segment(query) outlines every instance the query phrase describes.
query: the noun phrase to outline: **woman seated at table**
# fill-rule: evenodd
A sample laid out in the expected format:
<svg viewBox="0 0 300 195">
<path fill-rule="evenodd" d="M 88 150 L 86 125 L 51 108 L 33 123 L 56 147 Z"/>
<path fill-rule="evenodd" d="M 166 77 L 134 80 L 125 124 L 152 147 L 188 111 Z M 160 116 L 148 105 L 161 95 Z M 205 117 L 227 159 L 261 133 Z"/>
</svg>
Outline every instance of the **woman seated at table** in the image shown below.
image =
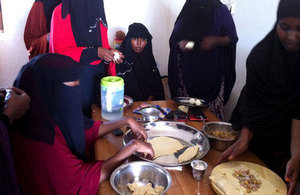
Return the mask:
<svg viewBox="0 0 300 195">
<path fill-rule="evenodd" d="M 158 68 L 155 60 L 153 55 L 152 46 L 152 37 L 147 28 L 143 24 L 139 23 L 134 23 L 129 26 L 128 32 L 120 47 L 120 51 L 122 52 L 125 57 L 122 64 L 117 64 L 116 67 L 117 76 L 123 77 L 125 84 L 125 94 L 133 98 L 134 101 L 143 101 L 160 100 L 164 99 L 164 92 L 162 82 Z"/>
<path fill-rule="evenodd" d="M 247 79 L 232 117 L 232 123 L 241 129 L 241 135 L 238 141 L 224 152 L 219 161 L 227 159 L 231 160 L 244 151 L 249 147 L 252 151 L 272 169 L 284 178 L 289 184 L 289 194 L 293 194 L 300 168 L 300 91 L 300 79 L 299 75 L 300 69 L 300 0 L 281 0 L 278 8 L 277 17 L 277 21 L 273 29 L 259 44 L 254 47 L 247 60 Z"/>
<path fill-rule="evenodd" d="M 131 118 L 124 118 L 120 120 L 106 123 L 85 118 L 82 112 L 81 89 L 79 83 L 79 79 L 82 66 L 69 57 L 57 54 L 44 54 L 33 59 L 23 67 L 14 84 L 25 91 L 32 99 L 30 108 L 26 115 L 15 123 L 14 127 L 15 131 L 12 137 L 14 155 L 15 155 L 16 170 L 22 191 L 26 194 L 75 194 L 84 194 L 82 195 L 96 194 L 100 183 L 108 178 L 112 170 L 133 153 L 136 152 L 146 153 L 153 157 L 153 150 L 150 144 L 143 141 L 147 139 L 147 135 L 143 126 Z M 125 125 L 129 126 L 138 138 L 131 141 L 120 151 L 109 159 L 102 161 L 93 161 L 94 153 L 93 155 L 94 144 L 97 138 L 101 137 L 108 133 Z"/>
</svg>

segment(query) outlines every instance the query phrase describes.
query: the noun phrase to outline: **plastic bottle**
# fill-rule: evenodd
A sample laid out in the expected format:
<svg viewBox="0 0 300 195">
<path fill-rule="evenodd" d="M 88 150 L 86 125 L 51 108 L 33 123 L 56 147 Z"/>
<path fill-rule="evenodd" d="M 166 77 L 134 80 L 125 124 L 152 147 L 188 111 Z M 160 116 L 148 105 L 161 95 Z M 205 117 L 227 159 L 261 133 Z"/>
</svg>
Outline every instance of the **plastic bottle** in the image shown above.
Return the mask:
<svg viewBox="0 0 300 195">
<path fill-rule="evenodd" d="M 123 117 L 123 111 L 124 91 L 124 81 L 121 77 L 113 76 L 108 76 L 101 79 L 101 106 L 102 118 L 108 120 L 115 120 L 119 119 Z"/>
</svg>

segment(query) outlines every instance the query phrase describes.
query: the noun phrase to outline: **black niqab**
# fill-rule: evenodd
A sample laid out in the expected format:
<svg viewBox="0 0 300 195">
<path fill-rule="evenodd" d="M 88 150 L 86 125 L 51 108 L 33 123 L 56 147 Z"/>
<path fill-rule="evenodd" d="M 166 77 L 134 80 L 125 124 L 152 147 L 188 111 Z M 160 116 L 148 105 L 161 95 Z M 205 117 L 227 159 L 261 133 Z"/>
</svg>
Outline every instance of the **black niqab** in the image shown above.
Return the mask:
<svg viewBox="0 0 300 195">
<path fill-rule="evenodd" d="M 55 131 L 54 130 L 56 124 L 61 131 L 71 151 L 80 158 L 85 159 L 85 139 L 84 130 L 92 127 L 93 121 L 84 117 L 82 111 L 81 90 L 79 86 L 71 87 L 64 85 L 63 82 L 74 81 L 78 80 L 80 77 L 82 66 L 77 62 L 76 62 L 69 57 L 57 54 L 46 54 L 35 57 L 25 65 L 24 65 L 15 82 L 15 86 L 25 91 L 31 98 L 31 104 L 29 109 L 25 116 L 15 122 L 14 127 L 17 130 L 26 137 L 34 140 L 53 144 L 54 142 Z"/>
<path fill-rule="evenodd" d="M 39 1 L 43 3 L 44 8 L 44 12 L 46 17 L 48 30 L 50 31 L 50 27 L 52 15 L 54 8 L 61 3 L 62 0 L 36 0 L 35 2 Z"/>
<path fill-rule="evenodd" d="M 105 26 L 107 26 L 103 0 L 62 0 L 62 17 L 65 18 L 70 13 L 72 29 L 77 46 L 90 47 L 101 47 L 102 45 L 101 35 L 100 22 Z"/>
<path fill-rule="evenodd" d="M 178 17 L 177 18 L 175 24 L 178 20 L 182 19 L 182 21 L 178 31 L 174 36 L 176 39 L 181 40 L 190 40 L 195 42 L 198 43 L 211 27 L 213 23 L 214 9 L 216 7 L 221 5 L 222 3 L 218 0 L 187 0 L 182 9 Z"/>
</svg>

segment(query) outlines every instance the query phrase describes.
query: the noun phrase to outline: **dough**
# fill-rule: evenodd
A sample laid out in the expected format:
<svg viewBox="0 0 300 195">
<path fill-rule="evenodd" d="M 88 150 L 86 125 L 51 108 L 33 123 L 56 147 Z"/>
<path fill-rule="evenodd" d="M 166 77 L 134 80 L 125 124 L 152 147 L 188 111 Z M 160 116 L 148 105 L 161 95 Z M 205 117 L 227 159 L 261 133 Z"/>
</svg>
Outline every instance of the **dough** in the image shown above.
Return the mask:
<svg viewBox="0 0 300 195">
<path fill-rule="evenodd" d="M 154 159 L 161 156 L 166 155 L 172 155 L 177 151 L 183 148 L 184 146 L 177 140 L 173 138 L 161 136 L 162 137 L 156 137 L 152 139 L 147 141 L 148 143 L 152 144 L 153 150 L 154 148 L 154 155 L 155 153 Z"/>
<path fill-rule="evenodd" d="M 178 106 L 178 109 L 183 112 L 186 113 L 188 113 L 188 107 L 183 105 L 179 105 L 181 106 Z"/>
<path fill-rule="evenodd" d="M 201 99 L 197 99 L 195 102 L 196 105 L 199 106 L 202 104 L 200 100 Z"/>
<path fill-rule="evenodd" d="M 178 158 L 178 162 L 180 163 L 185 162 L 191 159 L 195 156 L 196 156 L 197 153 L 199 148 L 197 147 L 199 146 L 193 146 L 195 147 L 190 147 L 185 150 Z"/>
<path fill-rule="evenodd" d="M 127 185 L 130 190 L 131 191 L 133 192 L 132 195 L 157 195 L 164 191 L 164 187 L 162 186 L 157 186 L 154 188 L 153 189 L 151 183 L 146 184 L 148 185 L 140 186 L 135 183 L 130 184 L 130 183 Z"/>
<path fill-rule="evenodd" d="M 120 54 L 118 52 L 114 52 L 114 60 L 116 60 L 120 59 Z"/>
<path fill-rule="evenodd" d="M 190 98 L 189 101 L 190 104 L 194 104 L 196 100 L 194 99 L 196 98 Z"/>
<path fill-rule="evenodd" d="M 185 46 L 186 49 L 193 49 L 193 48 L 195 44 L 193 41 L 188 41 L 186 45 Z"/>
</svg>

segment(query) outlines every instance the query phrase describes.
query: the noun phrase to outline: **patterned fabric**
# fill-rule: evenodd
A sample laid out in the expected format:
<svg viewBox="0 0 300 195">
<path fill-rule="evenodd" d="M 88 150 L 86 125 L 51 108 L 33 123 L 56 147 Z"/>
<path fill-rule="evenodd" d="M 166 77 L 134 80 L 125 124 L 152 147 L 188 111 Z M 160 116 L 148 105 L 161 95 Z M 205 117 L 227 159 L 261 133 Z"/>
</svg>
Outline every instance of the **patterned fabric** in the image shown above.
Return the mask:
<svg viewBox="0 0 300 195">
<path fill-rule="evenodd" d="M 209 103 L 209 108 L 208 108 L 216 117 L 222 121 L 224 120 L 224 82 L 224 78 L 221 80 L 223 80 L 221 86 L 219 94 L 216 99 L 210 102 Z M 182 66 L 178 65 L 178 72 L 179 84 L 177 88 L 177 92 L 180 98 L 181 97 L 191 97 L 188 93 L 184 84 L 182 77 L 182 72 L 181 67 Z M 179 63 L 179 60 L 178 61 Z"/>
<path fill-rule="evenodd" d="M 218 118 L 222 121 L 224 120 L 224 111 L 223 113 L 224 109 L 224 80 L 221 85 L 221 88 L 219 94 L 215 100 L 211 102 L 209 102 L 209 110 Z"/>
</svg>

